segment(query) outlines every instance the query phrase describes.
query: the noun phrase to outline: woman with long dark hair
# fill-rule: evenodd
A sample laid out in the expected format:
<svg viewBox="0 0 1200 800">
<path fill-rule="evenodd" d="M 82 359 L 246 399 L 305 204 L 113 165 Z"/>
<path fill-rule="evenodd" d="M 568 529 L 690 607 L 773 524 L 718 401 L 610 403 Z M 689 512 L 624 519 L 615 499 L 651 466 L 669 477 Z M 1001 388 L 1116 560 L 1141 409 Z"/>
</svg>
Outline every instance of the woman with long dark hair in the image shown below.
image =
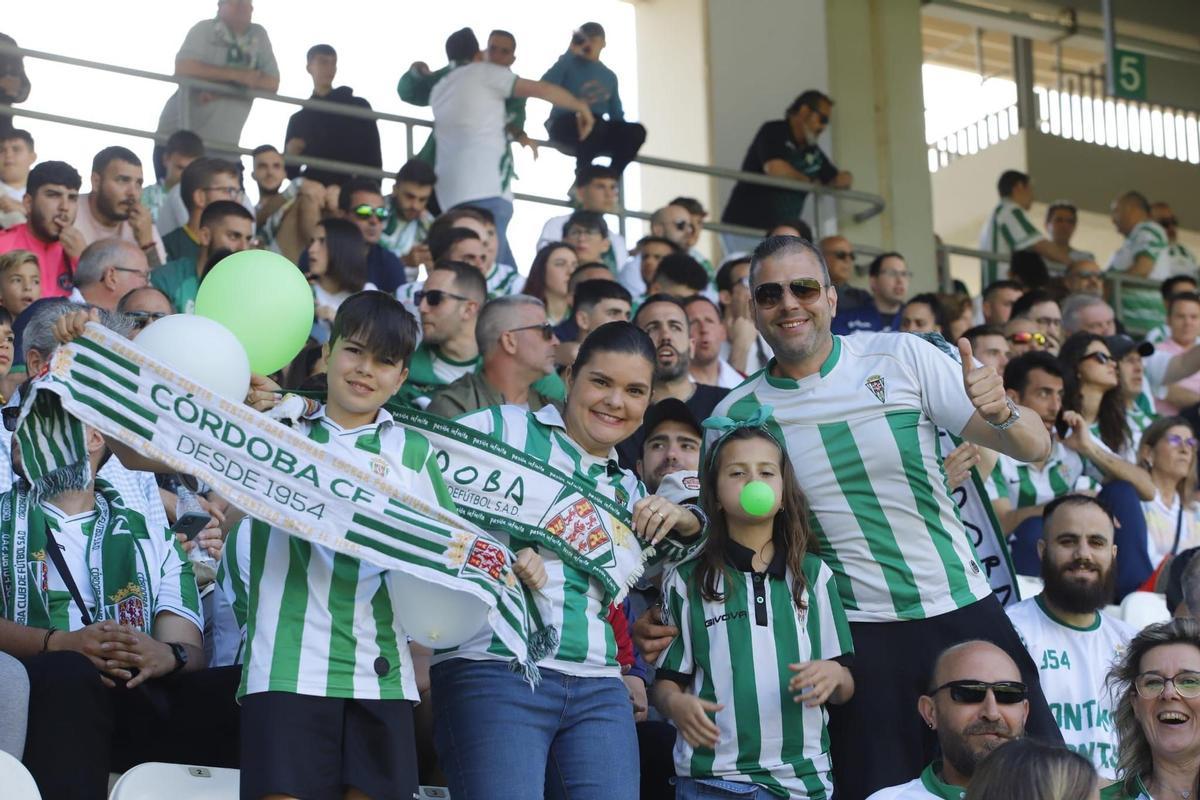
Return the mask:
<svg viewBox="0 0 1200 800">
<path fill-rule="evenodd" d="M 376 289 L 374 285 L 367 281 L 367 245 L 358 227 L 349 221 L 338 218 L 325 218 L 316 227 L 313 239 L 308 248 L 309 264 L 308 279 L 313 288 L 317 325 L 328 327 L 342 302 L 353 294 L 366 289 Z"/>
<path fill-rule="evenodd" d="M 522 289 L 522 293 L 542 300 L 546 307 L 546 320 L 555 326 L 571 315 L 571 301 L 569 287 L 569 280 L 578 263 L 574 247 L 564 242 L 553 242 L 539 250 L 532 264 L 529 275 Z"/>
</svg>

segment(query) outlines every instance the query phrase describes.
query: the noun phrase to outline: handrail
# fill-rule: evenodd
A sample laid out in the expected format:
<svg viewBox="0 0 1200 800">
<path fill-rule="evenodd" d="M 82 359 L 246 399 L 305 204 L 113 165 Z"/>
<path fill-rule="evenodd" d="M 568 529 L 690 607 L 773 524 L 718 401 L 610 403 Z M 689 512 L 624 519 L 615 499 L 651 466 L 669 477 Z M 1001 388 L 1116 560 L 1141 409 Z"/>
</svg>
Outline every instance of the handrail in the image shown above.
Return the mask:
<svg viewBox="0 0 1200 800">
<path fill-rule="evenodd" d="M 429 120 L 339 104 L 317 99 L 295 97 L 223 83 L 120 66 L 42 51 L 0 44 L 0 53 L 15 55 L 187 87 L 243 96 L 246 100 L 261 99 L 357 118 L 398 123 L 406 126 L 406 157 L 414 156 L 412 129 L 416 127 L 433 128 L 433 122 Z M 879 215 L 887 205 L 880 196 L 861 191 L 837 188 L 780 177 L 640 155 L 634 160 L 643 165 L 804 192 L 869 206 L 852 216 L 857 223 Z M 18 107 L 0 107 L 0 114 L 16 115 L 165 142 L 167 135 L 99 122 L 74 118 Z M 394 177 L 395 171 L 385 171 L 303 155 L 284 155 L 286 163 L 311 166 L 389 179 Z M 710 231 L 751 235 L 762 233 L 760 229 L 706 221 L 702 227 Z M 560 199 L 515 192 L 516 199 L 564 207 L 571 205 Z M 252 152 L 234 143 L 205 141 L 205 145 L 219 151 L 248 155 Z M 650 219 L 649 213 L 623 208 L 614 213 L 621 218 Z M 558 146 L 551 142 L 536 139 L 535 144 L 557 150 Z M 189 104 L 185 102 L 180 105 L 185 115 Z"/>
</svg>

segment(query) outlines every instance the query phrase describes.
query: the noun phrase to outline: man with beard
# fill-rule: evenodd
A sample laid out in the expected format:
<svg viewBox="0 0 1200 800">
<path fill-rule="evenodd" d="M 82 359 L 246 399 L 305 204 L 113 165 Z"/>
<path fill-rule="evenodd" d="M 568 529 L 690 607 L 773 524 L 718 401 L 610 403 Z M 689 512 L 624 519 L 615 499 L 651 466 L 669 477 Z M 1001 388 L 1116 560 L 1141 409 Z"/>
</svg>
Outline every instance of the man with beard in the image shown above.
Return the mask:
<svg viewBox="0 0 1200 800">
<path fill-rule="evenodd" d="M 645 438 L 640 459 L 637 463 L 637 472 L 650 493 L 657 493 L 666 476 L 678 472 L 690 473 L 694 479 L 699 466 L 702 431 L 699 423 L 684 403 L 674 398 L 666 398 L 650 406 L 645 413 L 644 422 Z M 699 482 L 694 482 L 698 494 Z"/>
<path fill-rule="evenodd" d="M 19 249 L 32 251 L 37 257 L 41 272 L 41 298 L 66 297 L 71 291 L 74 265 L 87 245 L 83 235 L 74 225 L 78 208 L 78 196 L 81 180 L 79 173 L 69 164 L 59 161 L 44 161 L 34 167 L 29 174 L 23 203 L 27 222 L 19 224 L 0 233 L 0 254 Z"/>
<path fill-rule="evenodd" d="M 692 347 L 689 321 L 683 302 L 670 294 L 654 294 L 647 298 L 639 308 L 633 320 L 635 325 L 648 334 L 655 347 L 657 359 L 653 377 L 652 400 L 658 402 L 669 397 L 682 401 L 697 420 L 707 419 L 717 404 L 728 394 L 730 390 L 694 382 L 690 375 Z M 632 470 L 641 454 L 645 431 L 644 426 L 617 447 L 622 467 Z"/>
<path fill-rule="evenodd" d="M 916 779 L 904 784 L 881 789 L 870 796 L 869 800 L 945 800 L 961 798 L 978 764 L 996 748 L 1023 735 L 1029 708 L 1026 686 L 1021 681 L 1020 671 L 1009 655 L 992 643 L 981 640 L 970 640 L 947 648 L 936 660 L 929 692 L 918 699 L 918 710 L 925 723 L 936 732 L 942 759 L 930 763 Z"/>
<path fill-rule="evenodd" d="M 111 146 L 99 151 L 93 159 L 90 193 L 80 196 L 75 226 L 82 233 L 87 244 L 107 238 L 116 238 L 131 242 L 144 252 L 151 267 L 165 263 L 166 252 L 149 209 L 142 204 L 143 172 L 140 160 L 132 151 L 120 146 Z"/>
<path fill-rule="evenodd" d="M 1042 593 L 1006 609 L 1039 669 L 1041 686 L 1068 747 L 1089 758 L 1102 778 L 1115 778 L 1118 740 L 1114 700 L 1105 687 L 1105 675 L 1137 632 L 1118 619 L 1108 617 L 1100 611 L 1113 597 L 1116 575 L 1113 519 L 1105 507 L 1090 496 L 1071 493 L 1048 504 L 1043 515 L 1043 538 L 1039 543 L 1044 584 Z"/>
</svg>

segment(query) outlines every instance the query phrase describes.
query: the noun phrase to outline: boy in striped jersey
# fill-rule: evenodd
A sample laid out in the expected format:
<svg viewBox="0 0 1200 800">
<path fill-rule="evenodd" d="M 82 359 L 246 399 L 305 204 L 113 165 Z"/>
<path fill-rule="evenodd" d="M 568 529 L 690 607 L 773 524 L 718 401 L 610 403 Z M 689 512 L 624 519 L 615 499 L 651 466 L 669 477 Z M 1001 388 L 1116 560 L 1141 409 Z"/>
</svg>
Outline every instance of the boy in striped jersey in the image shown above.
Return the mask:
<svg viewBox="0 0 1200 800">
<path fill-rule="evenodd" d="M 935 740 L 910 713 L 928 675 L 933 654 L 970 634 L 991 639 L 1013 656 L 1034 688 L 1038 673 L 986 581 L 945 484 L 936 439 L 938 426 L 971 442 L 1022 460 L 1042 460 L 1049 454 L 1050 441 L 1042 421 L 1029 409 L 1022 411 L 1005 395 L 1001 377 L 991 367 L 975 367 L 968 341 L 959 340 L 963 365 L 920 337 L 889 334 L 830 335 L 830 324 L 838 300 L 820 251 L 803 239 L 771 236 L 757 247 L 749 274 L 756 325 L 776 355 L 768 367 L 731 392 L 715 413 L 746 420 L 766 404 L 775 408 L 767 427 L 785 444 L 810 508 L 822 559 L 832 570 L 854 635 L 856 695 L 831 716 L 837 792 L 852 799 L 915 774 L 931 758 Z M 1055 739 L 1059 733 L 1039 691 L 1032 689 L 1032 729 Z M 870 735 L 881 723 L 893 726 L 888 737 Z"/>
<path fill-rule="evenodd" d="M 287 796 L 309 798 L 371 797 L 409 800 L 418 787 L 412 709 L 418 698 L 411 651 L 396 616 L 390 572 L 289 535 L 261 521 L 246 519 L 228 536 L 218 577 L 243 631 L 241 794 L 248 798 Z M 394 424 L 382 406 L 404 384 L 417 334 L 416 323 L 394 298 L 379 292 L 362 292 L 343 302 L 333 323 L 328 368 L 328 402 L 298 423 L 311 439 L 338 452 L 342 457 L 444 507 L 453 508 L 427 439 Z"/>
</svg>

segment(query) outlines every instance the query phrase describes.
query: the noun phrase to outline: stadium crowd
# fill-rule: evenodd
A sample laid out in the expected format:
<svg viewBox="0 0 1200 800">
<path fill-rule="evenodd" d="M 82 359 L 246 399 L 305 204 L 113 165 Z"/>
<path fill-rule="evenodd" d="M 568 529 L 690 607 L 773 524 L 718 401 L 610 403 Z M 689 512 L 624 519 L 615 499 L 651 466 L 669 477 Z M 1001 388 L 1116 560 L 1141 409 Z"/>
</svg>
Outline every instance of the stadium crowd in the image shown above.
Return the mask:
<svg viewBox="0 0 1200 800">
<path fill-rule="evenodd" d="M 605 29 L 586 22 L 539 81 L 514 75 L 515 37 L 493 30 L 483 46 L 466 27 L 447 38 L 445 67 L 416 63 L 399 79 L 400 98 L 432 109 L 435 133 L 384 193 L 378 179 L 285 160 L 292 155 L 381 168 L 379 132 L 371 119 L 306 108 L 293 115 L 281 142 L 252 151 L 257 203 L 249 203 L 238 154 L 205 149 L 204 141 L 237 142 L 251 106 L 243 95 L 181 89 L 163 108 L 150 185 L 139 157 L 120 145 L 98 151 L 85 182 L 76 166 L 39 156 L 30 132 L 0 123 L 0 398 L 5 404 L 0 471 L 0 748 L 23 760 L 46 798 L 104 798 L 111 774 L 151 760 L 239 768 L 243 798 L 405 798 L 432 784 L 464 798 L 1120 798 L 1156 800 L 1197 796 L 1200 751 L 1200 507 L 1195 496 L 1200 405 L 1200 276 L 1170 207 L 1131 189 L 1113 194 L 1112 221 L 1125 243 L 1104 261 L 1072 245 L 1078 210 L 1062 200 L 1033 220 L 1034 179 L 1016 170 L 999 175 L 997 204 L 982 233 L 984 290 L 912 294 L 910 263 L 897 251 L 875 256 L 860 279 L 853 242 L 836 235 L 816 240 L 801 218 L 808 192 L 738 183 L 720 220 L 760 230 L 761 236 L 723 236 L 724 256 L 712 262 L 696 247 L 709 211 L 693 197 L 675 197 L 654 212 L 647 235 L 629 244 L 610 225 L 623 175 L 648 133 L 624 117 L 616 75 L 602 63 Z M 32 494 L 23 409 L 58 348 L 95 322 L 132 339 L 161 318 L 193 312 L 205 276 L 228 255 L 256 248 L 285 256 L 311 284 L 315 310 L 309 342 L 283 370 L 253 378 L 246 402 L 348 462 L 454 515 L 448 480 L 410 416 L 451 420 L 560 471 L 587 504 L 621 507 L 641 542 L 677 541 L 688 556 L 648 566 L 625 597 L 555 549 L 497 530 L 542 629 L 554 632 L 532 691 L 507 644 L 486 627 L 453 648 L 431 649 L 407 638 L 392 573 L 248 516 L 202 480 L 162 469 L 86 427 L 86 482 Z M 529 97 L 551 104 L 548 138 L 577 160 L 572 213 L 546 220 L 527 272 L 512 262 L 512 146 L 537 147 L 523 125 Z M 280 68 L 247 0 L 219 0 L 217 16 L 191 28 L 177 56 L 176 74 L 275 92 Z M 834 117 L 834 100 L 808 89 L 753 137 L 742 170 L 846 189 L 853 181 L 815 143 Z M 322 43 L 307 51 L 314 99 L 368 110 L 371 104 L 336 83 L 337 51 Z M 1161 594 L 1172 617 L 1139 630 L 1110 605 Z M 1128 293 L 1116 310 L 1105 297 L 1108 273 L 1153 279 L 1161 291 Z M 8 59 L 0 85 L 7 106 L 30 93 L 19 59 Z M 1019 575 L 1042 580 L 1036 596 L 1018 598 Z"/>
</svg>

